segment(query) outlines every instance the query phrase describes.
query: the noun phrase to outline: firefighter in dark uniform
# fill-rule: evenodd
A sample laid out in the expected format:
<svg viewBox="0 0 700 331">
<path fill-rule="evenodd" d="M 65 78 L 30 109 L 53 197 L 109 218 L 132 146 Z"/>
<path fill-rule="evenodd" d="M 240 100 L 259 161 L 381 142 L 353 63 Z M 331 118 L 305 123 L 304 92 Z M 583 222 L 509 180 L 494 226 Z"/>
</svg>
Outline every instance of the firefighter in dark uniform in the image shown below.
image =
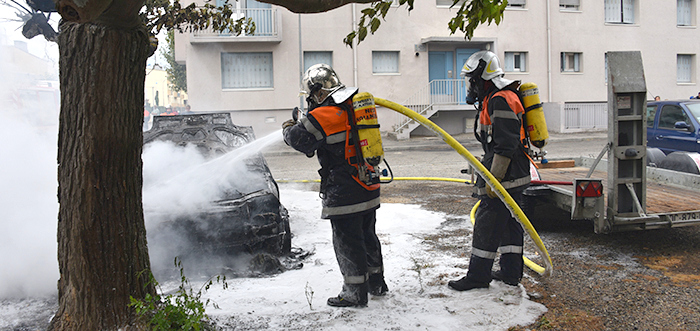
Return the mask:
<svg viewBox="0 0 700 331">
<path fill-rule="evenodd" d="M 504 187 L 517 203 L 521 203 L 523 190 L 530 184 L 529 160 L 525 150 L 526 139 L 522 123 L 524 108 L 517 92 L 519 82 L 505 79 L 497 57 L 492 51 L 478 51 L 468 58 L 462 70 L 462 75 L 469 79 L 468 103 L 473 104 L 479 102 L 478 124 L 475 129 L 476 138 L 482 143 L 484 154 L 482 163 Z M 512 216 L 509 210 L 483 178 L 479 177 L 476 184 L 476 192 L 481 202 L 476 212 L 470 261 L 467 275 L 459 280 L 449 282 L 447 286 L 459 291 L 464 291 L 479 288 L 488 288 L 492 279 L 500 280 L 507 284 L 517 286 L 523 275 L 523 228 Z M 492 272 L 492 267 L 499 251 L 500 255 L 500 270 Z"/>
<path fill-rule="evenodd" d="M 380 205 L 380 183 L 368 185 L 358 179 L 357 157 L 351 132 L 352 96 L 357 93 L 357 88 L 345 87 L 331 67 L 324 64 L 318 64 L 310 67 L 305 73 L 302 84 L 307 95 L 308 109 L 306 116 L 297 116 L 295 112 L 292 119 L 283 123 L 284 140 L 288 145 L 310 157 L 316 154 L 321 167 L 319 173 L 321 177 L 320 194 L 322 201 L 322 218 L 329 219 L 332 226 L 334 251 L 344 280 L 344 284 L 339 296 L 328 298 L 327 305 L 339 307 L 365 307 L 368 301 L 368 293 L 378 296 L 385 295 L 388 290 L 383 274 L 383 262 L 380 243 L 375 232 L 376 210 Z"/>
</svg>

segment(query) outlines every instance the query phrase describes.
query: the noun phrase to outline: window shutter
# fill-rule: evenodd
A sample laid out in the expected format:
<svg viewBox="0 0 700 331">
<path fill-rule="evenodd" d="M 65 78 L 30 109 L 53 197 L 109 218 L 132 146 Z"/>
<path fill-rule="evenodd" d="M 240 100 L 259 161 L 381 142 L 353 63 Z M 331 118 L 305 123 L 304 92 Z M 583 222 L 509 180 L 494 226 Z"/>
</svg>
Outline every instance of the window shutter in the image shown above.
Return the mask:
<svg viewBox="0 0 700 331">
<path fill-rule="evenodd" d="M 679 54 L 677 57 L 677 82 L 686 83 L 691 82 L 691 64 L 692 60 L 691 55 L 686 55 Z"/>
<path fill-rule="evenodd" d="M 453 0 L 436 0 L 436 5 L 438 6 L 445 7 L 449 7 L 453 5 Z M 461 0 L 453 7 L 459 8 L 463 2 L 465 0 Z"/>
<path fill-rule="evenodd" d="M 560 54 L 560 71 L 562 72 L 566 71 L 566 53 L 562 52 Z"/>
<path fill-rule="evenodd" d="M 505 58 L 504 65 L 505 63 L 505 68 L 504 68 L 506 72 L 510 72 L 514 71 L 514 53 L 510 52 L 506 52 L 505 54 Z"/>
<path fill-rule="evenodd" d="M 399 52 L 393 51 L 372 51 L 373 61 L 373 73 L 398 73 L 398 64 L 399 58 L 398 56 Z"/>
<path fill-rule="evenodd" d="M 692 0 L 677 0 L 677 26 L 689 26 L 692 24 L 691 19 L 692 15 L 691 11 L 692 5 Z"/>
<path fill-rule="evenodd" d="M 511 5 L 525 6 L 526 4 L 526 0 L 509 0 L 507 4 L 513 6 Z"/>
<path fill-rule="evenodd" d="M 226 89 L 245 88 L 268 88 L 273 87 L 273 76 L 272 53 L 222 53 L 222 88 Z"/>
<path fill-rule="evenodd" d="M 620 23 L 622 19 L 621 14 L 621 0 L 605 0 L 605 22 L 614 23 Z"/>
<path fill-rule="evenodd" d="M 304 52 L 304 72 L 311 66 L 316 64 L 323 63 L 333 67 L 332 56 L 332 51 L 310 51 L 308 52 Z"/>
<path fill-rule="evenodd" d="M 574 56 L 574 71 L 576 72 L 580 72 L 580 53 L 575 53 Z"/>
<path fill-rule="evenodd" d="M 623 10 L 622 15 L 623 19 L 623 23 L 634 23 L 635 0 L 623 0 L 622 2 Z"/>
<path fill-rule="evenodd" d="M 524 71 L 523 72 L 527 71 L 527 52 L 523 52 L 521 53 L 520 54 L 520 71 Z"/>
<path fill-rule="evenodd" d="M 580 1 L 578 0 L 560 0 L 560 5 L 565 6 L 573 6 L 577 7 L 580 5 Z"/>
</svg>

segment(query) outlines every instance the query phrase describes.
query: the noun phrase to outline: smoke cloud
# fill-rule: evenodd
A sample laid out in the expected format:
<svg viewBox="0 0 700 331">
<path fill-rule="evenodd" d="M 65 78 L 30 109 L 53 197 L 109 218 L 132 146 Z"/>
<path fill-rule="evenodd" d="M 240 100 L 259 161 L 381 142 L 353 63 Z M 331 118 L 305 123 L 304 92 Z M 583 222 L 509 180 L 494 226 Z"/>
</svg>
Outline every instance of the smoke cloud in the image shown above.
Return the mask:
<svg viewBox="0 0 700 331">
<path fill-rule="evenodd" d="M 228 218 L 237 216 L 231 213 L 231 207 L 223 207 L 215 202 L 234 199 L 256 191 L 265 190 L 276 191 L 266 179 L 271 175 L 258 154 L 265 147 L 282 139 L 279 131 L 216 158 L 208 159 L 193 145 L 179 146 L 171 142 L 156 141 L 145 145 L 143 154 L 144 174 L 143 203 L 149 243 L 149 253 L 154 274 L 160 279 L 178 274 L 173 265 L 174 258 L 179 256 L 188 276 L 194 276 L 196 270 L 203 276 L 230 270 L 240 270 L 250 258 L 244 254 L 234 254 L 224 246 L 236 244 L 231 242 L 220 242 L 223 236 L 229 236 L 233 233 L 243 233 L 246 221 L 236 222 Z M 247 207 L 251 212 L 257 205 Z"/>
<path fill-rule="evenodd" d="M 57 218 L 58 212 L 57 189 L 57 126 L 39 127 L 31 125 L 31 120 L 23 117 L 12 116 L 22 112 L 5 108 L 0 114 L 0 152 L 2 159 L 0 167 L 0 297 L 41 296 L 55 293 L 58 278 L 57 245 Z"/>
</svg>

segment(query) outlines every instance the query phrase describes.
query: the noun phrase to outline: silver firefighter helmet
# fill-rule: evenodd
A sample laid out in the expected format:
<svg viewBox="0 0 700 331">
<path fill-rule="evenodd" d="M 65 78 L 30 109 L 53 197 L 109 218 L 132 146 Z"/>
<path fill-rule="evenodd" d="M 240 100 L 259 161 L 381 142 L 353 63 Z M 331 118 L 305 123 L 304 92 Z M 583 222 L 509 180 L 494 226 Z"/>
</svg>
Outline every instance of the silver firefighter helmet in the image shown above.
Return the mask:
<svg viewBox="0 0 700 331">
<path fill-rule="evenodd" d="M 316 103 L 321 104 L 332 94 L 338 90 L 344 87 L 335 71 L 328 64 L 317 64 L 308 68 L 305 73 L 302 80 L 302 87 L 305 93 L 313 98 Z"/>
<path fill-rule="evenodd" d="M 482 50 L 475 53 L 468 58 L 461 71 L 461 77 L 469 77 L 480 78 L 486 81 L 492 81 L 497 88 L 501 89 L 513 83 L 514 81 L 503 78 L 504 73 L 499 60 L 495 53 L 486 50 Z"/>
</svg>

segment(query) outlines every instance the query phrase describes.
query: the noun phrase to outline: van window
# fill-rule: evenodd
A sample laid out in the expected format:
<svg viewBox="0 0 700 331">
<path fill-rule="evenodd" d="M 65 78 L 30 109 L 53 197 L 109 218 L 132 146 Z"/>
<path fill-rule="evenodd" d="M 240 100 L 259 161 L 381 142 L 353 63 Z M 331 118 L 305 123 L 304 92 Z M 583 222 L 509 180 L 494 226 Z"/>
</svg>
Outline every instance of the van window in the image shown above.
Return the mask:
<svg viewBox="0 0 700 331">
<path fill-rule="evenodd" d="M 652 106 L 647 106 L 647 127 L 653 127 L 657 108 L 656 104 Z"/>
<path fill-rule="evenodd" d="M 659 128 L 671 129 L 675 129 L 675 123 L 682 121 L 686 122 L 692 129 L 692 123 L 686 114 L 681 107 L 674 105 L 666 105 L 662 108 L 659 120 Z"/>
<path fill-rule="evenodd" d="M 690 110 L 692 116 L 695 117 L 698 122 L 700 122 L 700 103 L 685 103 L 686 107 Z"/>
</svg>

